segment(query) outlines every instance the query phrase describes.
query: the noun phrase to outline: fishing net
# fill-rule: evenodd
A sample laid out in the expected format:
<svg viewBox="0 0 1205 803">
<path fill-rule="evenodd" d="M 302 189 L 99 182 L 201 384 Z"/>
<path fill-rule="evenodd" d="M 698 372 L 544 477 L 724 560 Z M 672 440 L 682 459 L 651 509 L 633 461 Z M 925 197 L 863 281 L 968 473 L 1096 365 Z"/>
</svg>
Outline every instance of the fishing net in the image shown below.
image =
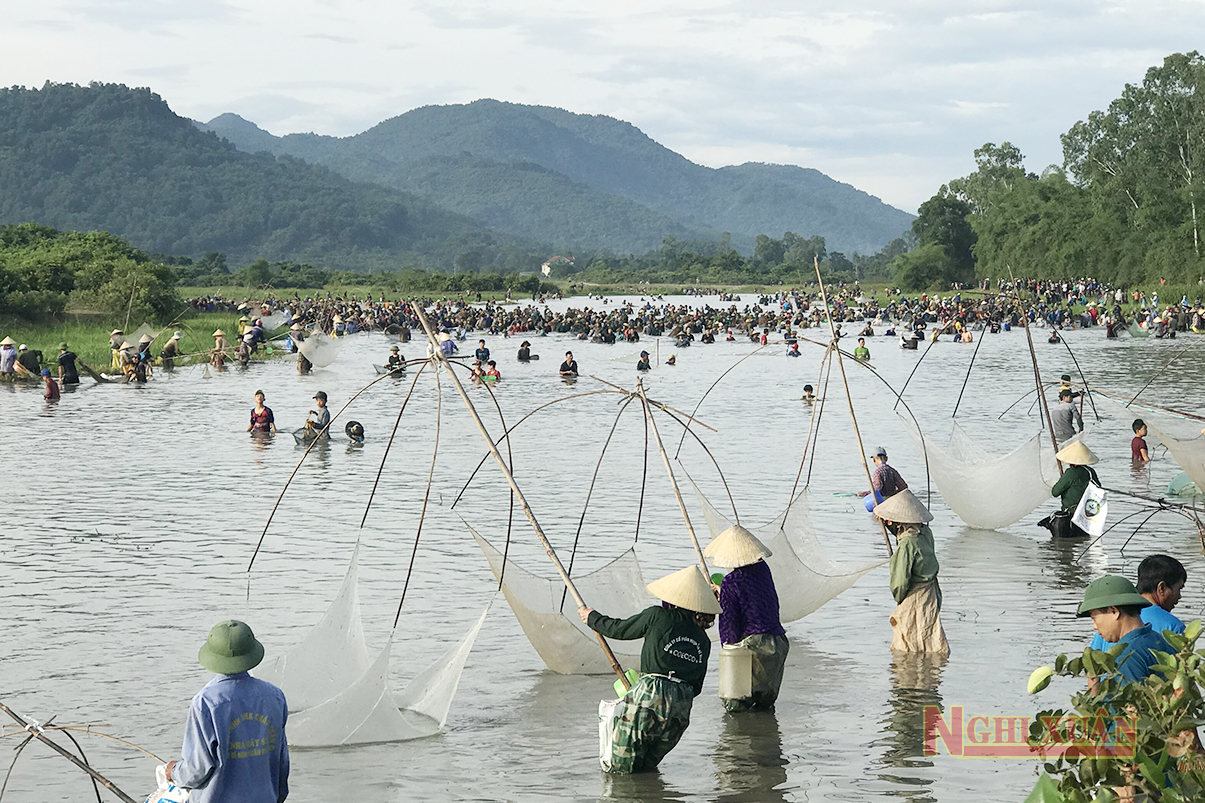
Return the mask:
<svg viewBox="0 0 1205 803">
<path fill-rule="evenodd" d="M 316 367 L 327 367 L 335 361 L 341 345 L 339 339 L 330 337 L 320 332 L 316 332 L 307 336 L 305 340 L 298 344 L 298 350 Z"/>
<path fill-rule="evenodd" d="M 938 447 L 929 437 L 923 436 L 909 420 L 901 418 L 905 429 L 925 452 L 931 476 L 948 506 L 969 526 L 979 529 L 998 529 L 1014 523 L 1030 513 L 1049 498 L 1053 481 L 1048 472 L 1054 470 L 1053 459 L 1043 459 L 1042 433 L 1035 434 L 1006 456 L 996 456 L 979 446 L 955 422 L 949 446 Z"/>
<path fill-rule="evenodd" d="M 362 628 L 357 576 L 359 544 L 355 548 L 338 595 L 323 617 L 300 643 L 271 662 L 263 664 L 256 672 L 257 676 L 278 686 L 285 691 L 290 711 L 298 711 L 319 705 L 355 683 L 369 667 L 370 659 Z"/>
<path fill-rule="evenodd" d="M 859 565 L 840 564 L 832 560 L 819 542 L 810 519 L 807 492 L 803 491 L 795 499 L 792 504 L 770 523 L 750 530 L 773 554 L 765 560 L 771 569 L 780 604 L 780 621 L 784 623 L 799 620 L 814 612 L 857 582 L 862 576 L 886 562 L 880 561 Z M 715 508 L 691 480 L 710 532 L 713 539 L 733 523 Z"/>
<path fill-rule="evenodd" d="M 605 674 L 612 671 L 597 641 L 595 634 L 580 621 L 573 598 L 564 596 L 565 586 L 559 578 L 551 579 L 536 575 L 507 559 L 502 590 L 525 634 L 549 669 L 562 674 Z M 655 602 L 647 591 L 634 551 L 630 549 L 617 559 L 593 572 L 573 579 L 581 595 L 592 607 L 613 617 L 631 617 Z M 469 530 L 486 557 L 496 578 L 502 574 L 503 555 L 470 526 Z M 639 667 L 639 643 L 635 642 L 616 642 L 611 645 L 618 660 L 625 666 Z"/>
<path fill-rule="evenodd" d="M 358 543 L 338 594 L 323 617 L 299 644 L 269 664 L 261 665 L 255 675 L 283 688 L 290 710 L 288 733 L 290 744 L 299 747 L 320 747 L 406 740 L 437 734 L 444 724 L 469 654 L 489 610 L 489 605 L 462 640 L 412 680 L 396 698 L 391 692 L 389 677 L 392 637 L 376 658 L 370 662 L 362 626 L 358 590 Z"/>
<path fill-rule="evenodd" d="M 262 329 L 266 332 L 271 332 L 279 328 L 289 322 L 289 317 L 283 312 L 277 312 L 272 314 L 263 316 L 259 319 L 262 325 Z"/>
<path fill-rule="evenodd" d="M 1147 419 L 1150 432 L 1156 436 L 1166 447 L 1173 458 L 1198 488 L 1205 488 L 1205 436 L 1199 434 L 1190 438 L 1181 438 L 1170 434 L 1163 429 L 1157 428 Z"/>
<path fill-rule="evenodd" d="M 1150 335 L 1150 331 L 1140 326 L 1136 320 L 1127 325 L 1127 330 L 1131 335 L 1132 337 L 1140 339 L 1148 337 Z"/>
<path fill-rule="evenodd" d="M 296 747 L 323 747 L 403 741 L 431 736 L 439 732 L 445 723 L 466 662 L 489 610 L 489 605 L 462 639 L 433 664 L 417 676 L 395 698 L 390 688 L 389 673 L 392 637 L 372 664 L 353 684 L 323 703 L 289 716 L 288 732 L 290 745 Z"/>
</svg>

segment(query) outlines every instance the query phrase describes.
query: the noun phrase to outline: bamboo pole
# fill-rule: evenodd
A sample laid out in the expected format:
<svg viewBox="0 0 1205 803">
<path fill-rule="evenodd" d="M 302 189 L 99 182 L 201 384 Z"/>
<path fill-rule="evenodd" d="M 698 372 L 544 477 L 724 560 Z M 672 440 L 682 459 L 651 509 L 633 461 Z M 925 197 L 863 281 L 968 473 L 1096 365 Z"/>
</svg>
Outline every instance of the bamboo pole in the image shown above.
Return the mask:
<svg viewBox="0 0 1205 803">
<path fill-rule="evenodd" d="M 30 733 L 32 737 L 37 739 L 51 748 L 85 772 L 95 781 L 101 784 L 125 803 L 138 803 L 135 800 L 90 766 L 44 735 L 40 726 L 27 720 L 4 704 L 0 702 L 0 710 L 11 717 Z"/>
<path fill-rule="evenodd" d="M 688 533 L 696 554 L 704 579 L 710 584 L 710 576 L 703 552 L 692 524 L 660 435 L 644 388 L 642 380 L 637 380 L 637 391 L 642 400 L 647 418 L 650 425 L 672 487 L 677 502 L 683 517 Z"/>
<path fill-rule="evenodd" d="M 1054 431 L 1053 422 L 1050 416 L 1048 404 L 1045 395 L 1027 314 L 1023 308 L 1019 309 L 1024 328 L 1031 357 L 1037 391 L 1045 417 L 1053 448 L 1056 454 L 1055 461 L 1061 476 L 1064 472 L 1062 462 L 1057 459 L 1058 444 Z M 1013 293 L 1019 308 L 1022 306 L 1022 300 L 1016 286 L 1016 281 L 1010 265 L 1008 267 L 1013 286 Z"/>
<path fill-rule="evenodd" d="M 956 416 L 962 398 L 970 376 L 977 353 L 985 338 L 981 330 L 981 335 L 978 341 L 969 364 L 968 369 L 952 414 L 952 418 Z"/>
<path fill-rule="evenodd" d="M 870 494 L 873 498 L 875 490 L 859 429 L 841 353 L 838 347 L 836 333 L 818 263 L 818 257 L 814 257 L 814 266 L 819 285 L 821 299 L 824 305 L 832 339 L 830 347 L 836 354 L 836 359 L 840 372 L 853 428 L 858 447 L 859 454 L 869 486 Z M 891 545 L 885 523 L 876 516 L 876 520 L 880 526 L 889 557 L 894 553 Z"/>
<path fill-rule="evenodd" d="M 546 536 L 536 517 L 493 440 L 439 345 L 420 302 L 414 301 L 411 305 L 434 350 L 433 358 L 444 363 L 449 377 L 454 387 L 464 402 L 469 413 L 530 523 L 536 535 L 565 585 L 579 607 L 587 606 Z M 626 690 L 631 686 L 624 672 L 605 638 L 600 633 L 594 633 L 609 663 Z"/>
</svg>

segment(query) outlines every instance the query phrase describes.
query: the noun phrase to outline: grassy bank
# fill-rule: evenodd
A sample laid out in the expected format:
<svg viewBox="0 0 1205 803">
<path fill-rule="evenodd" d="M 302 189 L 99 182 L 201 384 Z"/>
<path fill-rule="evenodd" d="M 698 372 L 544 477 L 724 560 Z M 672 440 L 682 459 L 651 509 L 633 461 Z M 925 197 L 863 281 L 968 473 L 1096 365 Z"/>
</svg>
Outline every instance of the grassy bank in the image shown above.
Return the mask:
<svg viewBox="0 0 1205 803">
<path fill-rule="evenodd" d="M 57 374 L 57 357 L 60 352 L 59 345 L 63 342 L 89 366 L 98 372 L 108 370 L 111 363 L 109 333 L 115 328 L 124 328 L 124 321 L 81 315 L 58 320 L 31 322 L 18 318 L 0 318 L 0 337 L 9 336 L 19 344 L 27 344 L 30 349 L 43 351 L 43 365 Z M 151 352 L 156 355 L 175 331 L 181 332 L 180 349 L 182 353 L 198 355 L 176 362 L 180 364 L 206 360 L 213 343 L 212 332 L 220 327 L 227 335 L 227 340 L 233 342 L 238 331 L 238 313 L 193 313 L 168 327 L 157 327 L 158 333 Z M 261 349 L 257 355 L 258 360 L 269 356 Z M 134 332 L 138 327 L 131 323 L 129 329 Z"/>
</svg>

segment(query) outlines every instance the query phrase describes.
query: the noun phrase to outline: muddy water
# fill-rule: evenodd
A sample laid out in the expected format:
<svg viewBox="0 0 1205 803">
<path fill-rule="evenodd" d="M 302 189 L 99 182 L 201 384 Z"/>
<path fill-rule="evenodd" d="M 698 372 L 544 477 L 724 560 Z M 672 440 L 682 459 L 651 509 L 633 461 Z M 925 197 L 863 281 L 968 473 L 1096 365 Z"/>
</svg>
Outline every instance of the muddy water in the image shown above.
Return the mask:
<svg viewBox="0 0 1205 803">
<path fill-rule="evenodd" d="M 369 438 L 361 448 L 338 442 L 312 452 L 282 502 L 248 580 L 247 564 L 277 496 L 301 455 L 287 432 L 303 422 L 315 390 L 326 390 L 335 410 L 368 382 L 389 351 L 384 335 L 349 337 L 334 365 L 303 378 L 284 360 L 216 374 L 197 368 L 159 376 L 145 388 L 85 385 L 49 407 L 33 389 L 7 387 L 0 448 L 6 475 L 5 513 L 0 523 L 0 605 L 7 631 L 0 648 L 0 700 L 31 716 L 63 723 L 98 723 L 166 758 L 177 754 L 188 700 L 208 679 L 195 654 L 214 621 L 245 616 L 272 653 L 297 642 L 334 597 L 356 537 L 362 539 L 361 590 L 370 649 L 384 644 L 402 593 L 439 423 L 434 485 L 394 650 L 393 673 L 399 687 L 463 633 L 493 597 L 492 576 L 459 517 L 500 543 L 506 536 L 508 498 L 496 468 L 487 463 L 453 511 L 451 505 L 484 452 L 446 378 L 438 388 L 430 371 L 418 380 L 363 530 L 364 508 L 409 379 L 377 383 L 342 416 L 363 422 Z M 726 717 L 718 704 L 713 670 L 684 739 L 656 775 L 611 779 L 597 770 L 596 706 L 612 683 L 605 677 L 566 677 L 547 672 L 499 597 L 467 667 L 446 730 L 436 738 L 395 745 L 294 752 L 291 801 L 628 800 L 1021 800 L 1033 785 L 1033 761 L 922 757 L 922 708 L 930 704 L 985 715 L 1024 715 L 1065 701 L 1072 686 L 1058 681 L 1039 699 L 1024 694 L 1030 669 L 1085 643 L 1091 626 L 1072 615 L 1085 584 L 1106 570 L 1133 574 L 1140 558 L 1157 550 L 1178 556 L 1190 569 L 1181 618 L 1202 614 L 1205 567 L 1194 532 L 1183 520 L 1161 513 L 1121 552 L 1125 526 L 1091 549 L 1056 545 L 1034 524 L 1054 502 L 1002 532 L 969 530 L 932 491 L 951 657 L 946 664 L 892 660 L 885 566 L 813 615 L 787 628 L 793 646 L 776 715 Z M 632 544 L 644 465 L 644 429 L 638 404 L 621 410 L 618 395 L 593 395 L 553 405 L 520 425 L 512 445 L 516 476 L 558 549 L 569 553 L 603 442 L 620 414 L 582 529 L 575 572 L 594 569 Z M 798 401 L 804 383 L 816 384 L 822 349 L 808 345 L 796 360 L 771 347 L 735 367 L 700 406 L 701 435 L 721 466 L 743 523 L 763 524 L 784 508 L 794 484 L 812 409 Z M 508 424 L 547 400 L 604 388 L 587 374 L 632 387 L 639 348 L 653 351 L 658 365 L 646 378 L 649 396 L 688 411 L 722 372 L 753 348 L 746 342 L 693 345 L 666 367 L 670 341 L 603 346 L 553 336 L 532 339 L 542 360 L 523 366 L 513 359 L 519 341 L 488 337 L 504 378 L 495 391 Z M 849 493 L 864 484 L 836 370 L 808 488 L 820 540 L 841 560 L 859 562 L 886 557 L 877 528 Z M 956 419 L 989 450 L 1002 454 L 1039 430 L 1028 400 L 998 416 L 1033 384 L 1023 332 L 986 335 Z M 1082 367 L 1102 387 L 1134 392 L 1186 341 L 1105 341 L 1100 330 L 1068 335 Z M 647 578 L 692 563 L 691 550 L 659 458 L 651 452 L 638 551 Z M 866 447 L 884 445 L 914 490 L 925 491 L 923 459 L 892 411 L 893 398 L 868 371 L 846 366 Z M 1149 471 L 1131 472 L 1128 457 L 1130 410 L 1100 398 L 1090 438 L 1106 485 L 1158 493 L 1179 469 L 1160 449 Z M 924 359 L 904 397 L 927 432 L 943 440 L 974 346 L 939 343 Z M 6 801 L 79 801 L 91 794 L 83 776 L 43 748 L 31 745 L 16 766 Z M 90 758 L 136 798 L 152 788 L 153 760 L 94 737 L 82 737 Z M 1201 361 L 1185 359 L 1143 397 L 1198 412 L 1205 396 Z M 870 340 L 874 367 L 898 388 L 924 352 L 901 351 L 893 338 Z M 721 481 L 705 453 L 687 436 L 679 460 L 722 510 L 729 509 Z M 254 390 L 263 388 L 283 432 L 264 443 L 244 433 Z M 550 570 L 524 521 L 517 517 L 511 555 L 529 569 Z M 1036 345 L 1044 373 L 1072 371 L 1065 348 Z M 569 385 L 555 376 L 566 347 L 575 352 L 584 376 Z M 501 428 L 486 391 L 469 388 L 489 426 Z M 681 428 L 658 418 L 671 455 L 677 451 Z M 408 358 L 424 351 L 413 342 L 401 347 Z M 692 521 L 706 529 L 688 492 Z"/>
</svg>

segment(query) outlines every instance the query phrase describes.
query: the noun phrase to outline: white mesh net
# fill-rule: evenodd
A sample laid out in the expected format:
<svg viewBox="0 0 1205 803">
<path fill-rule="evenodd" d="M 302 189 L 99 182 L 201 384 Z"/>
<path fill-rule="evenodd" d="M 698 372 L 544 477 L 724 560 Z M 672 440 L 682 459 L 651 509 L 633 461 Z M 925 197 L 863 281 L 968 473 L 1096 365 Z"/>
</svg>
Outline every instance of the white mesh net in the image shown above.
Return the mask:
<svg viewBox="0 0 1205 803">
<path fill-rule="evenodd" d="M 369 667 L 370 659 L 362 628 L 357 578 L 359 545 L 357 544 L 339 592 L 331 606 L 302 642 L 274 660 L 259 667 L 255 674 L 285 690 L 290 712 L 311 708 L 331 698 L 357 681 Z"/>
<path fill-rule="evenodd" d="M 341 345 L 338 338 L 332 338 L 320 332 L 314 332 L 306 337 L 304 341 L 298 343 L 298 350 L 316 367 L 326 367 L 332 364 L 337 357 Z"/>
<path fill-rule="evenodd" d="M 1200 434 L 1190 438 L 1183 438 L 1170 434 L 1166 425 L 1162 428 L 1156 428 L 1148 419 L 1148 426 L 1150 430 L 1167 448 L 1170 454 L 1199 489 L 1205 489 L 1205 435 Z"/>
<path fill-rule="evenodd" d="M 1014 523 L 1030 513 L 1050 497 L 1051 482 L 1047 472 L 1055 470 L 1053 459 L 1044 456 L 1043 433 L 1037 433 L 1012 452 L 1003 456 L 995 456 L 978 445 L 955 422 L 949 446 L 944 448 L 936 445 L 931 438 L 921 435 L 910 421 L 901 418 L 905 429 L 922 448 L 928 461 L 930 475 L 948 506 L 969 526 L 980 529 L 998 529 Z"/>
<path fill-rule="evenodd" d="M 770 523 L 749 530 L 774 553 L 765 560 L 771 569 L 780 605 L 780 621 L 785 623 L 804 618 L 849 588 L 865 574 L 887 561 L 879 561 L 857 566 L 839 564 L 831 559 L 817 538 L 810 518 L 807 495 L 805 490 L 797 496 L 792 504 Z M 692 482 L 713 539 L 733 524 L 715 508 Z"/>
<path fill-rule="evenodd" d="M 565 588 L 561 580 L 539 577 L 507 559 L 502 590 L 525 634 L 549 669 L 562 674 L 605 674 L 612 671 L 593 632 L 580 621 L 573 597 L 563 597 Z M 655 602 L 647 591 L 634 551 L 629 550 L 618 558 L 594 572 L 573 579 L 575 585 L 588 604 L 609 616 L 622 618 L 634 615 Z M 634 668 L 639 666 L 639 642 L 612 642 L 612 650 L 622 665 Z M 501 576 L 503 555 L 470 526 L 471 533 L 488 560 L 495 577 Z"/>
<path fill-rule="evenodd" d="M 430 736 L 439 732 L 445 722 L 471 649 L 489 611 L 489 605 L 466 635 L 437 661 L 413 679 L 395 699 L 390 689 L 389 672 L 392 637 L 367 671 L 353 684 L 335 696 L 312 708 L 290 715 L 287 732 L 290 745 L 298 747 L 322 747 L 402 741 Z"/>
<path fill-rule="evenodd" d="M 397 698 L 391 693 L 389 677 L 392 637 L 373 662 L 369 660 L 361 622 L 357 586 L 358 544 L 337 597 L 319 622 L 299 644 L 254 674 L 283 688 L 289 705 L 288 739 L 295 747 L 321 747 L 407 740 L 436 734 L 445 722 L 468 656 L 488 613 L 489 605 L 459 643 L 407 684 Z"/>
</svg>

